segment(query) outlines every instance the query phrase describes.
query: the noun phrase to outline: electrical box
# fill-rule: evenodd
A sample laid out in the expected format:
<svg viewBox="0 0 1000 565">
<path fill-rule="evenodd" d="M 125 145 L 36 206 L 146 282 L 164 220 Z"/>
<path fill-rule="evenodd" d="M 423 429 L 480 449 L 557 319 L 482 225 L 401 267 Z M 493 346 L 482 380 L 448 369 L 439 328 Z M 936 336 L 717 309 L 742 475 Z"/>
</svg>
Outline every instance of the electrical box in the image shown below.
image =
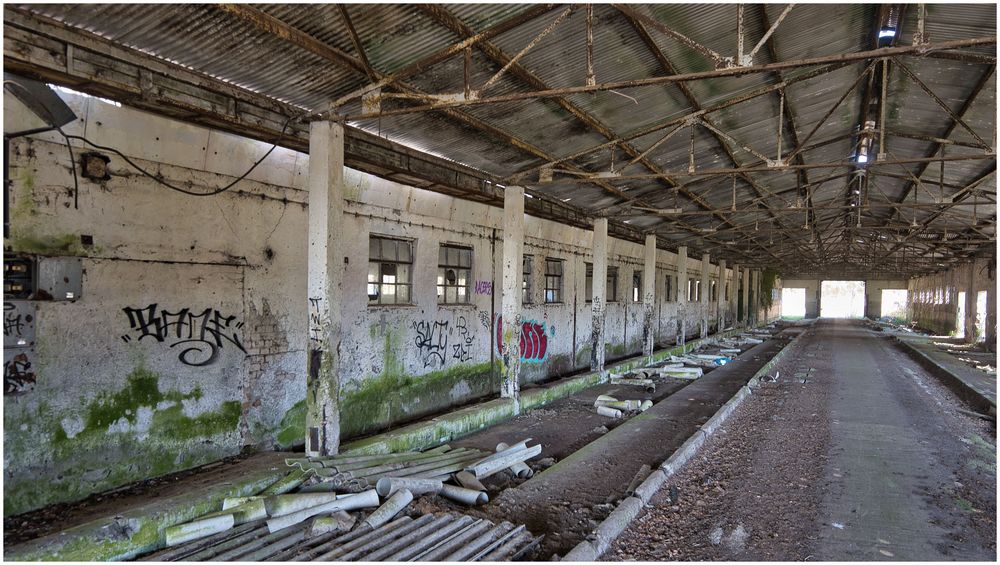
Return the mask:
<svg viewBox="0 0 1000 565">
<path fill-rule="evenodd" d="M 31 297 L 35 289 L 35 262 L 32 258 L 13 255 L 5 255 L 4 262 L 4 299 L 26 299 Z"/>
<path fill-rule="evenodd" d="M 83 272 L 82 259 L 75 257 L 39 257 L 37 265 L 37 279 L 34 298 L 38 300 L 67 301 L 77 300 L 81 297 L 82 289 Z"/>
</svg>

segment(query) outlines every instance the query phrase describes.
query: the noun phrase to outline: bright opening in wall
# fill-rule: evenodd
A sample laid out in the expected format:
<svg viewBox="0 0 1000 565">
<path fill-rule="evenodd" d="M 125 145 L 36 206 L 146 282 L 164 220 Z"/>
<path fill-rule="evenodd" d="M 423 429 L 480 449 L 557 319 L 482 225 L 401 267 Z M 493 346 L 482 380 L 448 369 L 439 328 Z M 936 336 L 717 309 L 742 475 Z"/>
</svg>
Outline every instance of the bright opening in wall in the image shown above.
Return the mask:
<svg viewBox="0 0 1000 565">
<path fill-rule="evenodd" d="M 957 307 L 956 328 L 955 337 L 961 338 L 965 338 L 965 311 L 966 293 L 963 291 L 959 291 L 957 297 L 958 302 Z"/>
<path fill-rule="evenodd" d="M 822 281 L 821 288 L 821 307 L 820 316 L 827 318 L 860 318 L 864 316 L 865 298 L 865 281 Z"/>
<path fill-rule="evenodd" d="M 976 342 L 984 342 L 986 338 L 987 295 L 987 291 L 980 291 L 977 293 L 975 322 L 976 328 Z"/>
<path fill-rule="evenodd" d="M 883 289 L 881 296 L 881 309 L 880 316 L 884 318 L 891 318 L 899 322 L 905 320 L 906 316 L 906 308 L 908 296 L 908 291 L 904 289 Z"/>
<path fill-rule="evenodd" d="M 783 288 L 781 296 L 781 317 L 788 319 L 800 319 L 805 317 L 805 288 Z"/>
</svg>

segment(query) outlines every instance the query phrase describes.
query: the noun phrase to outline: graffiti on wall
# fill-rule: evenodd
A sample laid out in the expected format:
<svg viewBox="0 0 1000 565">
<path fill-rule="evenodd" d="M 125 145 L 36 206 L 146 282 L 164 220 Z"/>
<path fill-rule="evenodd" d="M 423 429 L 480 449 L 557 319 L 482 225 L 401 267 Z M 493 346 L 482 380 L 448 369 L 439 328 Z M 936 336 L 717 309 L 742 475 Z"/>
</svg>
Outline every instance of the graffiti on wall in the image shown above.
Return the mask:
<svg viewBox="0 0 1000 565">
<path fill-rule="evenodd" d="M 448 350 L 448 322 L 439 322 L 415 321 L 412 325 L 416 333 L 414 341 L 425 368 L 444 365 Z"/>
<path fill-rule="evenodd" d="M 522 322 L 519 340 L 519 345 L 522 362 L 541 362 L 546 359 L 549 334 L 553 333 L 551 325 L 547 328 L 545 322 L 540 323 L 533 320 Z M 498 354 L 503 356 L 503 333 L 502 316 L 497 316 L 495 326 L 495 346 Z"/>
<path fill-rule="evenodd" d="M 466 362 L 471 360 L 472 356 L 472 350 L 471 346 L 474 341 L 474 336 L 473 332 L 464 316 L 459 316 L 455 326 L 455 331 L 457 335 L 456 343 L 452 344 L 453 353 L 452 358 L 456 359 L 460 362 Z"/>
<path fill-rule="evenodd" d="M 493 295 L 493 281 L 480 280 L 475 282 L 475 294 L 480 295 Z"/>
<path fill-rule="evenodd" d="M 321 306 L 321 298 L 309 298 L 309 337 L 312 342 L 316 342 L 318 343 L 322 341 Z"/>
<path fill-rule="evenodd" d="M 35 332 L 35 308 L 33 303 L 27 301 L 11 300 L 4 302 L 4 395 L 19 395 L 32 391 L 36 381 L 36 375 L 33 367 Z"/>
<path fill-rule="evenodd" d="M 4 365 L 4 395 L 19 395 L 30 391 L 34 386 L 36 379 L 32 364 L 26 352 L 13 354 L 9 360 L 5 358 Z"/>
<path fill-rule="evenodd" d="M 178 356 L 181 362 L 190 366 L 204 366 L 214 362 L 223 346 L 227 343 L 246 353 L 237 331 L 243 327 L 243 322 L 237 322 L 235 314 L 227 316 L 213 308 L 207 308 L 197 314 L 186 307 L 174 312 L 159 309 L 158 304 L 154 303 L 144 308 L 124 307 L 123 311 L 127 316 L 132 333 L 123 335 L 122 340 L 128 343 L 135 337 L 138 342 L 147 337 L 159 342 L 175 341 L 168 346 L 182 348 Z"/>
<path fill-rule="evenodd" d="M 469 362 L 472 358 L 472 346 L 475 340 L 475 332 L 465 316 L 458 316 L 453 326 L 449 321 L 416 321 L 411 324 L 415 332 L 414 343 L 418 350 L 419 356 L 425 368 L 444 367 L 449 358 L 461 362 Z"/>
</svg>

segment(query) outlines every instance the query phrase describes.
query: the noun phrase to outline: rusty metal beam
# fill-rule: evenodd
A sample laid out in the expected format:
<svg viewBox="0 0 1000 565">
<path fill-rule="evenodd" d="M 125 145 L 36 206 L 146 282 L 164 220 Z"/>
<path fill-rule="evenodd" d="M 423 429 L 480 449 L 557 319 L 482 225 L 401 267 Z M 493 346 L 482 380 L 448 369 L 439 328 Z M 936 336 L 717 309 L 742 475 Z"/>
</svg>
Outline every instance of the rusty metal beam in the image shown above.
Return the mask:
<svg viewBox="0 0 1000 565">
<path fill-rule="evenodd" d="M 780 62 L 754 66 L 730 68 L 597 84 L 592 86 L 585 85 L 530 92 L 521 92 L 470 100 L 454 100 L 375 113 L 347 116 L 353 120 L 368 119 L 466 106 L 502 103 L 555 97 L 613 90 L 621 90 L 680 82 L 762 73 L 805 67 L 864 61 L 909 54 L 923 54 L 930 51 L 996 44 L 996 35 L 915 46 L 904 46 L 851 53 Z"/>
</svg>

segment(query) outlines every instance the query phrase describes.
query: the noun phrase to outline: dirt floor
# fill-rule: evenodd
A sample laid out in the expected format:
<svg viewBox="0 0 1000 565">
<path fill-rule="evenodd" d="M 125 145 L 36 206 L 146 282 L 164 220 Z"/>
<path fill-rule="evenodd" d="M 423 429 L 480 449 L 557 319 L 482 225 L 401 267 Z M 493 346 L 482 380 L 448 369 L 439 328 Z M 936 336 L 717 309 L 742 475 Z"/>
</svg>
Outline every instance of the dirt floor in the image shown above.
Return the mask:
<svg viewBox="0 0 1000 565">
<path fill-rule="evenodd" d="M 513 442 L 530 437 L 544 446 L 542 456 L 530 462 L 537 474 L 531 479 L 513 479 L 506 471 L 483 482 L 490 492 L 491 503 L 465 511 L 474 516 L 526 524 L 531 533 L 546 535 L 532 559 L 547 560 L 554 554 L 564 554 L 589 533 L 611 512 L 642 465 L 647 464 L 654 468 L 663 461 L 787 343 L 788 334 L 749 349 L 730 364 L 711 370 L 704 377 L 689 383 L 663 383 L 657 387 L 653 409 L 627 420 L 614 420 L 596 415 L 592 403 L 598 394 L 609 394 L 618 398 L 641 399 L 649 397 L 638 388 L 607 385 L 589 389 L 539 410 L 535 410 L 451 444 L 493 449 L 499 441 Z M 423 497 L 415 503 L 422 512 L 456 509 L 451 503 L 439 497 Z"/>
<path fill-rule="evenodd" d="M 995 429 L 991 423 L 959 413 L 962 403 L 886 338 L 850 322 L 820 321 L 775 368 L 779 381 L 766 384 L 747 399 L 695 458 L 658 493 L 651 505 L 602 557 L 606 560 L 994 560 L 996 555 L 996 462 Z"/>
</svg>

